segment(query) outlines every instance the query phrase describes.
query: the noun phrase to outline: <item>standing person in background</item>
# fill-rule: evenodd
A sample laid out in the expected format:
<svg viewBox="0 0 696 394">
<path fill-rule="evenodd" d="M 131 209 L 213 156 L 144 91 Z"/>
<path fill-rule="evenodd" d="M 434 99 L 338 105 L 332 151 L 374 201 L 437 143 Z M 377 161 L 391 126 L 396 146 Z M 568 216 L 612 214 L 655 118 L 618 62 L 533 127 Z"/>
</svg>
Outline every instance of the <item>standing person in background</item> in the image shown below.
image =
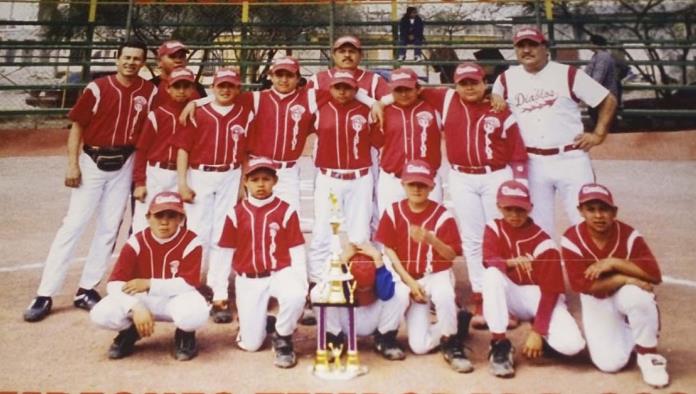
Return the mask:
<svg viewBox="0 0 696 394">
<path fill-rule="evenodd" d="M 620 84 L 618 77 L 618 71 L 615 59 L 607 47 L 607 41 L 602 35 L 591 35 L 590 40 L 592 44 L 591 48 L 594 53 L 589 64 L 585 67 L 585 72 L 608 90 L 615 96 L 619 105 L 621 101 Z M 588 112 L 592 120 L 594 125 L 597 123 L 599 111 L 597 107 L 589 107 Z"/>
<path fill-rule="evenodd" d="M 406 58 L 407 45 L 414 45 L 414 60 L 418 61 L 422 60 L 421 44 L 424 42 L 424 23 L 418 14 L 417 7 L 408 7 L 405 13 L 402 17 L 399 23 L 399 43 L 400 47 L 398 53 L 398 59 L 404 61 Z"/>
<path fill-rule="evenodd" d="M 160 74 L 154 77 L 149 81 L 159 88 L 152 106 L 153 109 L 168 101 L 167 87 L 171 78 L 171 74 L 174 69 L 183 67 L 187 67 L 189 50 L 181 41 L 171 40 L 161 44 L 157 52 L 157 58 Z M 195 92 L 192 99 L 195 99 L 207 96 L 205 89 L 199 82 L 195 82 Z"/>
</svg>

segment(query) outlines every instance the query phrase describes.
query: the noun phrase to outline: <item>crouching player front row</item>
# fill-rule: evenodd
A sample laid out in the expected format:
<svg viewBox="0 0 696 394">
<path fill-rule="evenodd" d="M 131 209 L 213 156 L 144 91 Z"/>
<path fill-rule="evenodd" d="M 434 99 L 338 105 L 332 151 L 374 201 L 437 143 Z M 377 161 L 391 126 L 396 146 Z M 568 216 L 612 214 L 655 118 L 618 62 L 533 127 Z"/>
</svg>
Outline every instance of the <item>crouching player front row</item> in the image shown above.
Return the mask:
<svg viewBox="0 0 696 394">
<path fill-rule="evenodd" d="M 196 356 L 198 351 L 194 332 L 206 323 L 210 309 L 205 299 L 196 289 L 199 285 L 201 272 L 202 246 L 197 236 L 186 228 L 186 219 L 183 200 L 177 192 L 161 192 L 152 199 L 146 215 L 149 227 L 133 235 L 123 247 L 107 285 L 108 295 L 93 307 L 90 313 L 92 321 L 100 327 L 120 331 L 107 352 L 110 359 L 118 359 L 127 356 L 133 352 L 136 341 L 153 334 L 156 321 L 173 321 L 176 327 L 174 356 L 178 360 L 188 360 Z"/>
<path fill-rule="evenodd" d="M 497 205 L 502 217 L 489 222 L 485 228 L 483 240 L 483 263 L 486 268 L 483 277 L 483 315 L 492 335 L 489 355 L 490 371 L 496 377 L 512 377 L 514 373 L 514 348 L 506 335 L 509 313 L 524 321 L 533 321 L 532 328 L 527 337 L 522 353 L 529 358 L 540 357 L 545 343 L 555 351 L 568 356 L 578 354 L 585 346 L 585 342 L 575 321 L 567 310 L 564 293 L 565 289 L 559 251 L 551 238 L 528 216 L 532 206 L 528 189 L 522 182 L 510 180 L 501 184 L 497 192 Z"/>
</svg>

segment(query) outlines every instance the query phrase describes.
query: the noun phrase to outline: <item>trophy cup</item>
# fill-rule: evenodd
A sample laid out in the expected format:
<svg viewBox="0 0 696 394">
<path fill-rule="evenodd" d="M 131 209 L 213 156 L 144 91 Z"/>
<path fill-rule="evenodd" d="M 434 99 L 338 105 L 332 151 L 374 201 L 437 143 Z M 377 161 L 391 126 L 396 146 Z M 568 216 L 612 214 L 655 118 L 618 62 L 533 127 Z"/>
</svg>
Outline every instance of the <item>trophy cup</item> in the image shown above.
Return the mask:
<svg viewBox="0 0 696 394">
<path fill-rule="evenodd" d="M 328 380 L 347 380 L 365 374 L 368 370 L 366 366 L 360 364 L 357 347 L 357 338 L 355 326 L 355 309 L 354 295 L 355 285 L 350 285 L 353 278 L 348 268 L 339 257 L 342 251 L 339 234 L 341 225 L 343 221 L 336 197 L 332 192 L 329 196 L 332 206 L 330 220 L 332 232 L 330 261 L 322 282 L 318 283 L 318 298 L 312 303 L 319 308 L 317 327 L 317 347 L 314 365 L 311 368 L 311 372 L 317 377 Z M 336 308 L 338 307 L 347 308 L 349 316 L 349 330 L 347 338 L 347 357 L 344 366 L 341 362 L 341 355 L 343 351 L 343 345 L 335 347 L 333 345 L 327 346 L 326 335 L 326 308 Z M 329 362 L 329 355 L 333 356 L 333 363 Z"/>
</svg>

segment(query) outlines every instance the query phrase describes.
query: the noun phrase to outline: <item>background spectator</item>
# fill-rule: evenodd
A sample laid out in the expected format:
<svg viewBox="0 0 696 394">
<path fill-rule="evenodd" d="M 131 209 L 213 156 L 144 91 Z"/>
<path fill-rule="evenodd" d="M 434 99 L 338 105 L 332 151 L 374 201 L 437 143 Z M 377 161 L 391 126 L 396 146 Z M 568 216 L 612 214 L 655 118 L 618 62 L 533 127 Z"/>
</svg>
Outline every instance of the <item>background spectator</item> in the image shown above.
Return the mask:
<svg viewBox="0 0 696 394">
<path fill-rule="evenodd" d="M 418 15 L 417 7 L 408 7 L 405 13 L 402 17 L 399 24 L 399 35 L 400 39 L 399 43 L 402 47 L 399 49 L 398 56 L 399 60 L 405 60 L 406 56 L 407 45 L 414 45 L 414 60 L 419 61 L 422 59 L 421 45 L 424 40 L 423 29 L 424 31 L 424 22 Z"/>
</svg>

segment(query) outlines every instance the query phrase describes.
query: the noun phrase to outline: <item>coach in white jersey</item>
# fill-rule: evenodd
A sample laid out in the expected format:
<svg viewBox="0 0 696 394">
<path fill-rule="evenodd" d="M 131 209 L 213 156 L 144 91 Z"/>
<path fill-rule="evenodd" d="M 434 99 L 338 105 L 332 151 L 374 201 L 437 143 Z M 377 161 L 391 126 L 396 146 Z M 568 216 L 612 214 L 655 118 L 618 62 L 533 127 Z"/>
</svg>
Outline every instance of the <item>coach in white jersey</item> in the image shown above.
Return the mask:
<svg viewBox="0 0 696 394">
<path fill-rule="evenodd" d="M 575 224 L 582 220 L 576 209 L 578 191 L 583 184 L 594 181 L 594 175 L 588 152 L 593 147 L 602 143 L 609 132 L 608 128 L 617 106 L 616 98 L 606 89 L 581 70 L 549 60 L 547 39 L 537 28 L 522 28 L 513 37 L 515 52 L 520 65 L 512 67 L 498 77 L 493 88 L 493 94 L 503 97 L 516 117 L 529 158 L 529 188 L 533 205 L 532 218 L 548 233 L 554 235 L 554 202 L 556 189 L 560 193 L 567 216 Z M 584 133 L 581 118 L 580 101 L 591 107 L 597 107 L 599 114 L 597 123 L 592 133 Z"/>
</svg>

